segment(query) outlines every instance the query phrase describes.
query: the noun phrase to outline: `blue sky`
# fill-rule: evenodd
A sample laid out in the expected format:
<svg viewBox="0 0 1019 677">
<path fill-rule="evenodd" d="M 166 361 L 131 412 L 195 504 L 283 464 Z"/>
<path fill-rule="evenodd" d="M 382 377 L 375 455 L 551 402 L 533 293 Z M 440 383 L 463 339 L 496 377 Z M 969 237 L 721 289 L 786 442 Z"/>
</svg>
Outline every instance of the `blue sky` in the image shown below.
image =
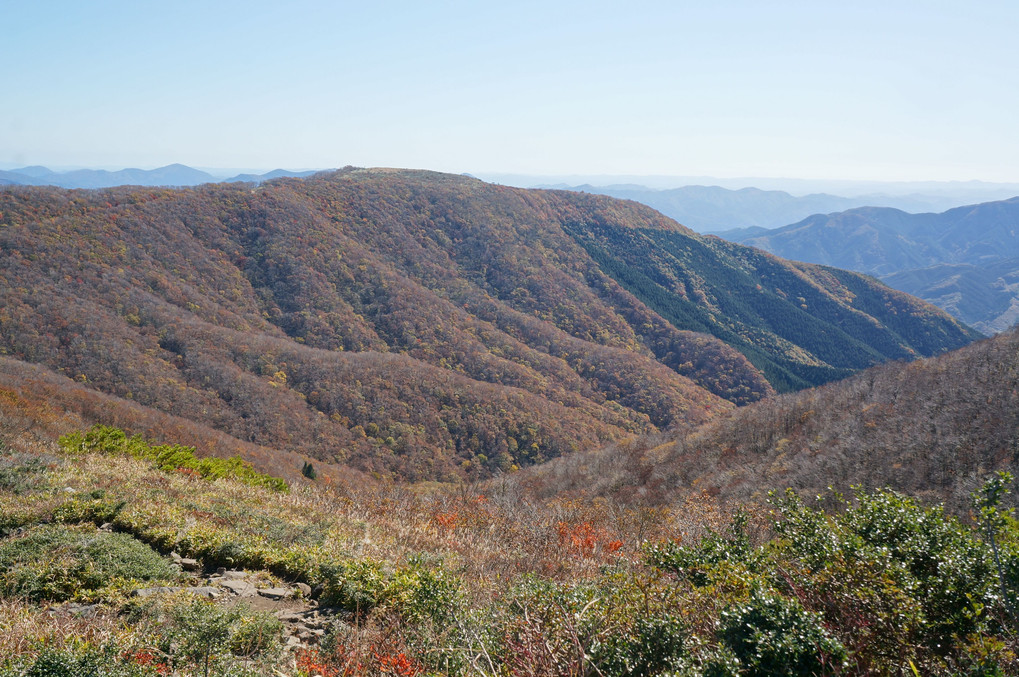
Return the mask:
<svg viewBox="0 0 1019 677">
<path fill-rule="evenodd" d="M 73 2 L 0 0 L 0 55 L 5 65 L 0 98 L 0 165 L 154 167 L 174 162 L 204 167 L 259 168 L 316 168 L 349 165 L 419 167 L 453 172 L 761 176 L 838 179 L 1019 181 L 1019 2 L 763 2 L 366 2 Z"/>
</svg>

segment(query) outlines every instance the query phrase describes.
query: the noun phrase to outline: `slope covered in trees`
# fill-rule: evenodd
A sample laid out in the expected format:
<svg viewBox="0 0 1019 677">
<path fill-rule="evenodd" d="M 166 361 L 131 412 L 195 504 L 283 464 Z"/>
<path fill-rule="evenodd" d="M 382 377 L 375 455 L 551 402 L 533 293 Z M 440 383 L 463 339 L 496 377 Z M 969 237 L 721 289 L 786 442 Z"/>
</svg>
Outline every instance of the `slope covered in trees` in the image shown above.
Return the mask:
<svg viewBox="0 0 1019 677">
<path fill-rule="evenodd" d="M 867 277 L 841 270 L 786 261 L 753 249 L 676 228 L 648 227 L 640 223 L 626 229 L 592 221 L 567 224 L 567 228 L 609 275 L 672 324 L 712 334 L 744 353 L 778 390 L 785 391 L 823 383 L 889 359 L 904 359 L 932 355 L 966 343 L 977 335 L 928 304 L 891 289 Z"/>
<path fill-rule="evenodd" d="M 0 352 L 55 370 L 87 386 L 221 431 L 241 440 L 412 479 L 475 476 L 532 463 L 639 433 L 690 426 L 774 392 L 765 375 L 783 389 L 835 377 L 884 359 L 934 353 L 968 342 L 970 333 L 947 317 L 854 274 L 796 268 L 770 258 L 768 273 L 791 276 L 799 286 L 759 281 L 761 265 L 732 264 L 757 254 L 698 236 L 641 205 L 574 193 L 509 189 L 458 176 L 390 170 L 346 170 L 308 178 L 171 190 L 121 188 L 98 191 L 15 188 L 0 193 Z M 756 283 L 767 287 L 771 315 L 729 317 L 735 299 Z M 713 252 L 690 261 L 683 273 L 707 284 L 661 285 L 685 245 Z M 866 343 L 833 327 L 847 316 L 867 328 Z M 656 279 L 653 295 L 618 271 L 625 268 Z M 801 324 L 788 336 L 778 326 L 791 316 Z M 787 373 L 771 367 L 780 353 Z"/>
<path fill-rule="evenodd" d="M 744 407 L 688 433 L 654 437 L 560 460 L 516 476 L 515 480 L 540 496 L 580 494 L 613 496 L 626 502 L 660 505 L 705 493 L 723 500 L 761 500 L 769 490 L 791 487 L 814 496 L 831 487 L 846 493 L 855 484 L 868 489 L 888 486 L 966 510 L 969 495 L 990 471 L 1015 469 L 1019 459 L 1019 332 L 1014 330 L 935 358 L 881 365 L 839 382 L 773 398 Z"/>
</svg>

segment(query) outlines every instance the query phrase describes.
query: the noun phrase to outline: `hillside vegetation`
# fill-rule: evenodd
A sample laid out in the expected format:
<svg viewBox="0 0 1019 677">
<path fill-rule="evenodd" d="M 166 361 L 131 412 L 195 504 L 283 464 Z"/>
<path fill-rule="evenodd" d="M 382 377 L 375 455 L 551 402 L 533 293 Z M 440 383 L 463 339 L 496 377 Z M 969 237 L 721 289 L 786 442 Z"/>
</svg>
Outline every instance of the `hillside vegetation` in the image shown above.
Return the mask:
<svg viewBox="0 0 1019 677">
<path fill-rule="evenodd" d="M 0 409 L 0 675 L 117 676 L 150 675 L 412 677 L 431 675 L 502 677 L 853 675 L 1008 675 L 1018 670 L 1015 611 L 1008 603 L 1019 589 L 1019 525 L 1001 503 L 1012 484 L 1009 476 L 992 476 L 979 492 L 976 524 L 889 490 L 861 491 L 849 499 L 827 494 L 823 505 L 791 492 L 728 514 L 705 494 L 671 506 L 628 505 L 610 498 L 534 500 L 501 481 L 482 489 L 424 493 L 368 482 L 326 485 L 299 481 L 271 488 L 161 464 L 171 440 L 148 442 L 102 426 L 54 438 L 50 413 L 9 392 Z M 295 618 L 317 618 L 317 635 L 296 624 Z"/>
<path fill-rule="evenodd" d="M 650 437 L 563 459 L 518 474 L 511 479 L 521 490 L 546 499 L 552 496 L 610 497 L 634 505 L 667 505 L 704 493 L 725 502 L 760 501 L 770 490 L 791 487 L 810 495 L 823 494 L 829 486 L 845 492 L 853 485 L 871 489 L 887 486 L 965 511 L 969 495 L 989 471 L 1013 471 L 1019 462 L 1019 332 L 1014 330 L 935 358 L 879 366 L 839 382 L 758 402 L 687 433 Z"/>
<path fill-rule="evenodd" d="M 97 390 L 224 432 L 238 440 L 358 467 L 381 476 L 446 480 L 482 477 L 642 433 L 692 426 L 774 392 L 835 378 L 886 359 L 928 355 L 967 343 L 974 334 L 941 313 L 858 275 L 798 267 L 694 234 L 642 205 L 575 193 L 516 190 L 457 176 L 392 170 L 347 170 L 308 178 L 170 190 L 120 188 L 96 192 L 17 187 L 0 192 L 0 352 L 47 367 Z M 761 285 L 748 310 L 734 300 Z"/>
</svg>

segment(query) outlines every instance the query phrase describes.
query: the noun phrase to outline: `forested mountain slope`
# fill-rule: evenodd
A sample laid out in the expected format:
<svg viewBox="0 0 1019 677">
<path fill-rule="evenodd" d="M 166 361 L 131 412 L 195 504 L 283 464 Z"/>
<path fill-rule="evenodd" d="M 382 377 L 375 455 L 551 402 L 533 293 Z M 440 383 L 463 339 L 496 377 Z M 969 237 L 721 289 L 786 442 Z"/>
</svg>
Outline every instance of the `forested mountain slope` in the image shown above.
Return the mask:
<svg viewBox="0 0 1019 677">
<path fill-rule="evenodd" d="M 721 412 L 772 393 L 765 374 L 782 389 L 822 381 L 886 359 L 936 353 L 966 343 L 973 335 L 943 314 L 857 275 L 790 264 L 693 233 L 643 206 L 598 196 L 505 188 L 462 177 L 422 172 L 350 169 L 308 178 L 171 190 L 124 188 L 85 192 L 23 187 L 0 191 L 0 350 L 19 359 L 47 366 L 93 388 L 206 425 L 246 441 L 412 479 L 469 477 L 542 460 L 643 432 L 696 425 Z M 699 252 L 679 265 L 684 247 Z"/>
<path fill-rule="evenodd" d="M 641 227 L 621 229 L 592 223 L 566 226 L 604 270 L 645 303 L 675 325 L 712 334 L 742 351 L 780 392 L 824 383 L 889 359 L 909 359 L 963 345 L 978 334 L 958 323 L 945 321 L 945 315 L 931 305 L 891 289 L 869 278 L 843 270 L 787 261 L 713 237 L 696 236 L 677 230 Z"/>
<path fill-rule="evenodd" d="M 969 495 L 992 470 L 1014 470 L 1019 462 L 1019 332 L 1014 330 L 938 357 L 906 363 L 897 362 L 878 366 L 839 382 L 762 401 L 737 410 L 692 432 L 654 437 L 556 461 L 515 476 L 514 481 L 541 496 L 608 495 L 628 503 L 661 505 L 704 494 L 726 501 L 761 500 L 770 491 L 791 487 L 808 495 L 823 494 L 828 486 L 845 493 L 855 484 L 870 489 L 887 486 L 938 501 L 946 501 L 954 510 L 967 511 Z"/>
<path fill-rule="evenodd" d="M 239 457 L 260 469 L 291 482 L 303 481 L 302 471 L 309 458 L 285 449 L 269 448 L 243 441 L 205 425 L 93 389 L 82 383 L 75 382 L 40 365 L 29 364 L 9 357 L 0 357 L 0 456 L 12 449 L 32 450 L 37 453 L 46 453 L 61 435 L 97 424 L 111 425 L 150 438 L 186 445 L 195 449 L 199 457 Z M 371 478 L 349 467 L 315 461 L 313 465 L 320 480 L 327 484 L 342 483 L 371 484 Z"/>
</svg>

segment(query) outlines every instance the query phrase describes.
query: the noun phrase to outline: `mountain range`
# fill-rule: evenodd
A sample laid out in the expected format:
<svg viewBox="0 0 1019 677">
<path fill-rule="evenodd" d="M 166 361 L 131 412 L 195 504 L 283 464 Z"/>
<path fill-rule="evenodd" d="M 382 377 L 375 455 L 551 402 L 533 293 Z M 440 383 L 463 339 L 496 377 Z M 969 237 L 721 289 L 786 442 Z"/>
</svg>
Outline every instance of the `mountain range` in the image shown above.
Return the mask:
<svg viewBox="0 0 1019 677">
<path fill-rule="evenodd" d="M 265 448 L 277 448 L 378 474 L 415 480 L 482 477 L 638 434 L 691 427 L 769 395 L 837 379 L 881 362 L 936 354 L 968 343 L 978 335 L 937 309 L 861 275 L 817 265 L 791 263 L 752 249 L 697 234 L 643 205 L 578 192 L 512 189 L 461 176 L 400 170 L 347 169 L 300 179 L 273 179 L 258 186 L 219 183 L 184 189 L 120 188 L 86 191 L 11 186 L 0 193 L 0 353 L 65 375 L 84 386 Z"/>
<path fill-rule="evenodd" d="M 911 214 L 893 209 L 869 207 L 828 214 L 817 214 L 785 227 L 767 231 L 735 231 L 719 233 L 722 237 L 785 257 L 859 271 L 880 277 L 891 286 L 934 303 L 963 321 L 986 333 L 1001 331 L 1013 325 L 1019 316 L 1019 197 L 1007 200 L 960 207 L 940 213 Z"/>
<path fill-rule="evenodd" d="M 1018 674 L 1013 601 L 1019 588 L 1019 535 L 1008 473 L 1019 461 L 1019 330 L 984 339 L 936 308 L 858 272 L 793 261 L 688 229 L 639 203 L 577 192 L 515 189 L 428 171 L 346 169 L 307 177 L 182 188 L 127 187 L 85 190 L 22 186 L 0 188 L 0 625 L 0 674 L 529 675 Z"/>
<path fill-rule="evenodd" d="M 180 164 L 172 164 L 151 170 L 129 168 L 116 171 L 85 169 L 62 172 L 56 172 L 41 166 L 33 166 L 0 172 L 0 185 L 34 185 L 89 189 L 126 185 L 149 186 L 194 186 L 206 183 L 227 182 L 259 182 L 274 178 L 308 176 L 315 171 L 294 172 L 278 169 L 262 174 L 241 174 L 228 178 L 218 177 L 206 172 Z"/>
<path fill-rule="evenodd" d="M 894 208 L 909 212 L 942 211 L 965 203 L 971 193 L 964 191 L 960 193 L 920 192 L 900 194 L 873 192 L 847 197 L 824 193 L 796 195 L 780 190 L 763 190 L 753 187 L 732 189 L 714 185 L 689 185 L 677 188 L 655 189 L 633 184 L 603 185 L 588 184 L 573 186 L 560 184 L 543 186 L 607 195 L 648 205 L 688 227 L 699 232 L 720 234 L 748 228 L 746 235 L 757 233 L 752 229 L 768 229 L 779 228 L 816 214 L 825 214 L 869 206 Z"/>
</svg>

